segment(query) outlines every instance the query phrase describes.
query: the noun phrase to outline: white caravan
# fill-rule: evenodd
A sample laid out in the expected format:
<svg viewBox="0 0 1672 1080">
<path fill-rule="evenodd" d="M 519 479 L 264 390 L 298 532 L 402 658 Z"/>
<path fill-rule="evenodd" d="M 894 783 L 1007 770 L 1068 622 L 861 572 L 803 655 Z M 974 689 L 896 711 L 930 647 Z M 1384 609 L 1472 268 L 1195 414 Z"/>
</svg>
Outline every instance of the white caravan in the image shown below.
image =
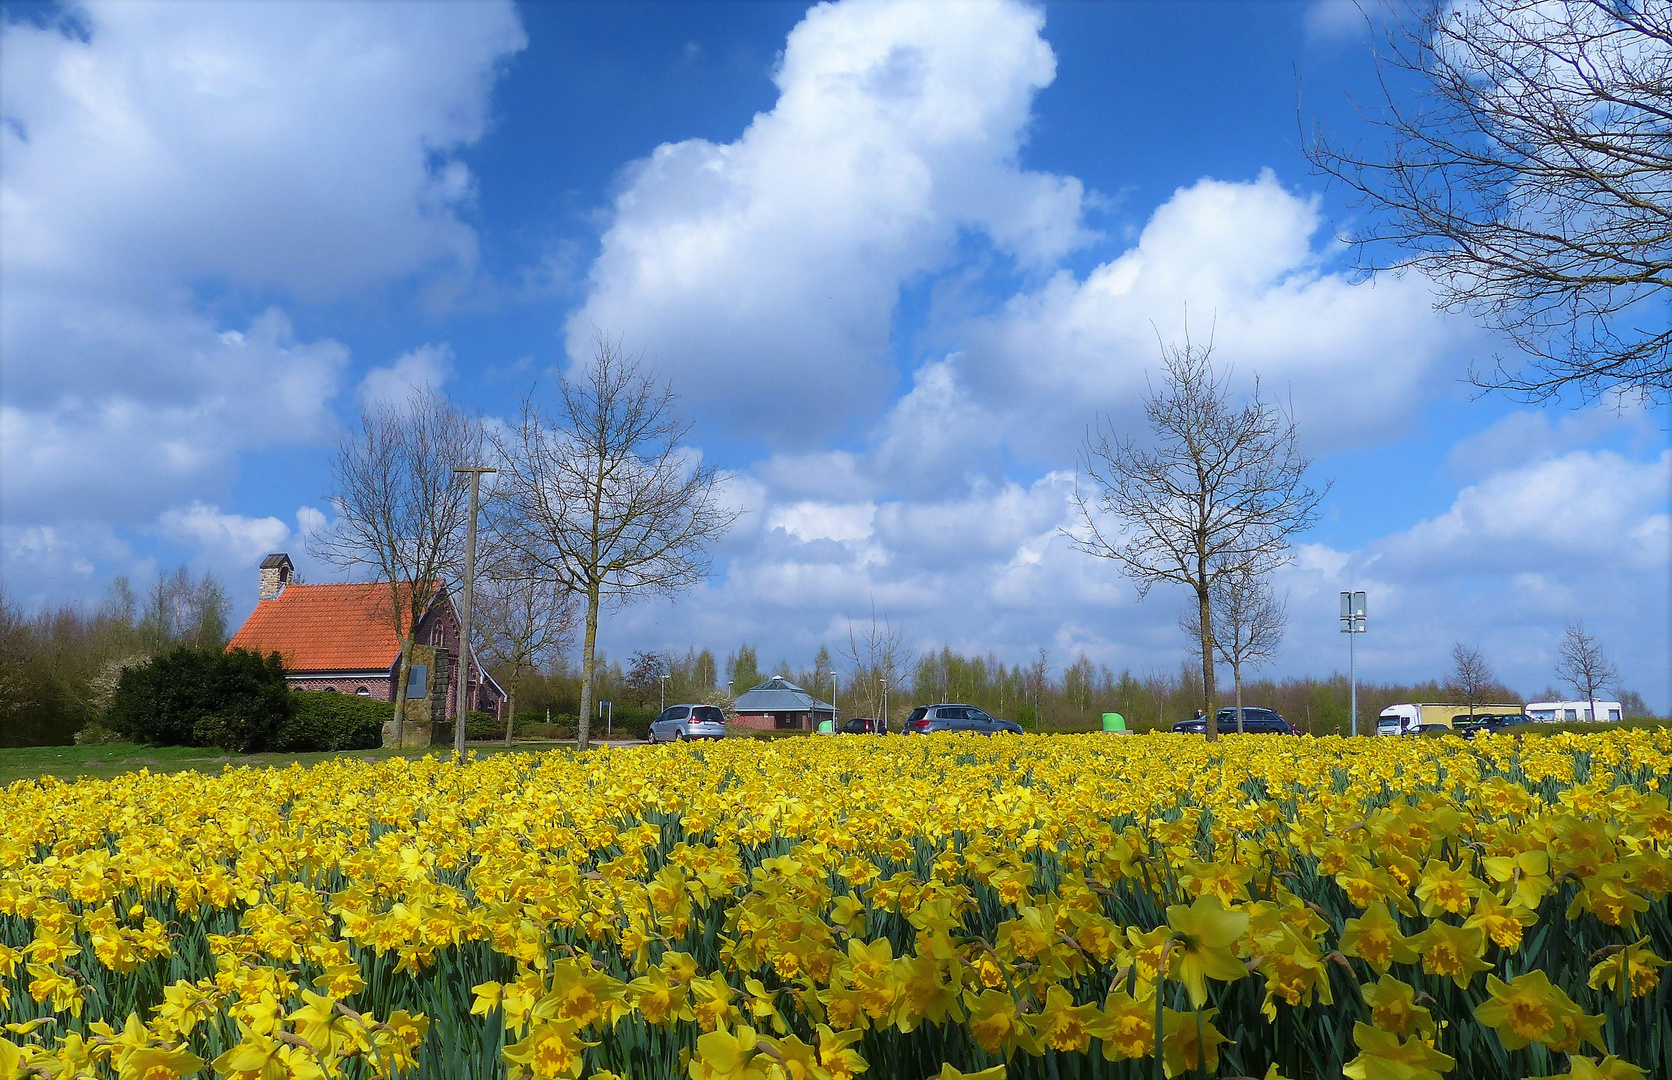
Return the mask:
<svg viewBox="0 0 1672 1080">
<path fill-rule="evenodd" d="M 1525 711 L 1535 722 L 1617 722 L 1623 718 L 1622 704 L 1618 701 L 1599 700 L 1595 702 L 1595 716 L 1592 715 L 1592 702 L 1587 700 L 1534 702 L 1527 705 Z"/>
</svg>

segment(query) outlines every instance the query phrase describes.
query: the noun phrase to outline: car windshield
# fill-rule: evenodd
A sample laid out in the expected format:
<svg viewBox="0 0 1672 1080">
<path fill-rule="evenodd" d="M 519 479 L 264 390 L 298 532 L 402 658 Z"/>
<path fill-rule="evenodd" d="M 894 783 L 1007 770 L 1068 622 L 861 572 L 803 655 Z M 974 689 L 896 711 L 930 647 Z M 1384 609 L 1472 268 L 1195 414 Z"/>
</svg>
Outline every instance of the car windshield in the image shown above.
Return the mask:
<svg viewBox="0 0 1672 1080">
<path fill-rule="evenodd" d="M 915 722 L 924 718 L 927 713 L 927 707 L 918 707 L 908 716 L 907 721 L 909 723 Z"/>
<path fill-rule="evenodd" d="M 724 723 L 724 713 L 720 708 L 712 706 L 704 706 L 693 709 L 692 719 L 700 721 L 717 722 Z"/>
</svg>

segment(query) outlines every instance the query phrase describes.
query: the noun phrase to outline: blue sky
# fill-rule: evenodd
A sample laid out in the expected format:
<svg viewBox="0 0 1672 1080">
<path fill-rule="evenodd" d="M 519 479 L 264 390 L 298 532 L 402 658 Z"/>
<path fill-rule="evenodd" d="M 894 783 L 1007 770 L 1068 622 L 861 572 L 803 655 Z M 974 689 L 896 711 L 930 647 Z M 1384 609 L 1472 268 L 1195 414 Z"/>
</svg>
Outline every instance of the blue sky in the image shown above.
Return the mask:
<svg viewBox="0 0 1672 1080">
<path fill-rule="evenodd" d="M 1076 444 L 1099 415 L 1130 427 L 1161 337 L 1214 330 L 1220 357 L 1293 402 L 1319 478 L 1334 481 L 1323 518 L 1279 577 L 1294 618 L 1277 673 L 1325 673 L 1345 666 L 1333 609 L 1339 588 L 1370 590 L 1373 624 L 1359 658 L 1367 678 L 1437 677 L 1454 640 L 1478 643 L 1503 678 L 1529 695 L 1546 688 L 1563 621 L 1582 617 L 1654 706 L 1672 707 L 1668 419 L 1661 413 L 1476 397 L 1463 374 L 1504 347 L 1459 317 L 1434 314 L 1420 279 L 1357 280 L 1341 245 L 1362 214 L 1309 171 L 1298 149 L 1303 124 L 1351 141 L 1375 139 L 1349 103 L 1374 94 L 1374 69 L 1353 7 L 1337 3 L 843 3 L 308 5 L 5 5 L 0 212 L 0 573 L 9 600 L 28 606 L 95 599 L 117 572 L 140 578 L 181 562 L 220 574 L 247 610 L 260 555 L 287 549 L 316 581 L 332 575 L 303 557 L 307 531 L 325 518 L 329 445 L 364 400 L 427 378 L 490 417 L 508 416 L 529 384 L 568 363 L 595 325 L 621 336 L 683 395 L 700 450 L 735 473 L 729 495 L 744 512 L 707 585 L 678 599 L 612 611 L 603 635 L 609 651 L 755 642 L 766 660 L 803 664 L 875 603 L 919 644 L 1068 662 L 1081 651 L 1114 667 L 1174 669 L 1184 654 L 1176 596 L 1161 590 L 1139 603 L 1132 584 L 1067 544 Z"/>
</svg>

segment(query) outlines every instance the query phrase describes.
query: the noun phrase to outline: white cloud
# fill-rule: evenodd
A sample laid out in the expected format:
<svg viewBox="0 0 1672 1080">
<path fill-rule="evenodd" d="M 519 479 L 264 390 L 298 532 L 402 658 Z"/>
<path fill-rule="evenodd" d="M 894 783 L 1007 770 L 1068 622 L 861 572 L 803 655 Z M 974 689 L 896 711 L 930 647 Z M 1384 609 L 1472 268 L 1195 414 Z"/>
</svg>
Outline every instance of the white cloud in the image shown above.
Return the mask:
<svg viewBox="0 0 1672 1080">
<path fill-rule="evenodd" d="M 1082 281 L 1063 270 L 1039 289 L 1015 296 L 1001 312 L 955 331 L 968 353 L 960 367 L 976 400 L 1003 403 L 1011 440 L 1057 456 L 1077 443 L 1096 412 L 1107 411 L 1124 421 L 1136 419 L 1147 380 L 1156 369 L 1160 342 L 1182 343 L 1187 325 L 1195 343 L 1213 339 L 1218 363 L 1234 366 L 1244 388 L 1258 374 L 1268 392 L 1293 401 L 1303 436 L 1314 453 L 1376 441 L 1404 432 L 1433 390 L 1434 376 L 1456 347 L 1460 332 L 1432 314 L 1427 286 L 1410 276 L 1360 284 L 1327 269 L 1335 250 L 1316 243 L 1323 224 L 1316 200 L 1290 193 L 1267 171 L 1250 183 L 1203 180 L 1178 191 L 1151 216 L 1134 247 L 1091 271 Z M 1075 422 L 1040 425 L 1039 417 L 1066 415 Z"/>
<path fill-rule="evenodd" d="M 150 519 L 161 507 L 226 483 L 228 463 L 241 451 L 319 437 L 327 428 L 323 405 L 334 393 L 347 351 L 331 340 L 298 343 L 285 316 L 268 311 L 242 332 L 215 333 L 208 321 L 181 316 L 161 327 L 143 322 L 67 330 L 60 392 L 37 402 L 0 404 L 0 495 L 11 522 L 59 522 L 78 518 L 127 523 Z M 125 343 L 144 356 L 124 358 L 138 367 L 125 393 L 117 373 L 108 381 L 89 370 L 76 377 L 77 359 L 90 362 L 100 341 L 119 349 L 121 328 L 131 325 L 139 334 L 158 329 L 160 340 Z"/>
<path fill-rule="evenodd" d="M 222 513 L 218 507 L 194 501 L 187 506 L 169 509 L 159 516 L 156 530 L 164 537 L 194 550 L 203 560 L 213 564 L 244 568 L 252 567 L 267 554 L 281 549 L 292 535 L 290 527 L 276 517 L 254 518 L 234 513 Z"/>
<path fill-rule="evenodd" d="M 1532 464 L 1602 440 L 1624 437 L 1635 439 L 1654 436 L 1655 422 L 1649 411 L 1637 403 L 1623 401 L 1602 403 L 1566 412 L 1550 409 L 1522 409 L 1511 413 L 1481 431 L 1457 441 L 1447 457 L 1449 472 L 1461 479 L 1471 479 L 1510 468 Z"/>
<path fill-rule="evenodd" d="M 473 197 L 474 181 L 454 152 L 483 135 L 497 62 L 526 42 L 510 4 L 441 5 L 314 4 L 302 18 L 291 4 L 258 1 L 235 4 L 99 3 L 78 7 L 86 38 L 24 23 L 5 25 L 4 244 L 7 273 L 92 291 L 145 292 L 185 277 L 208 277 L 248 286 L 276 286 L 322 298 L 385 281 L 432 262 L 473 260 L 476 239 L 454 212 Z"/>
<path fill-rule="evenodd" d="M 738 141 L 720 146 L 701 139 L 663 145 L 631 169 L 590 276 L 590 296 L 569 322 L 570 354 L 583 359 L 595 328 L 627 335 L 682 391 L 759 434 L 796 443 L 837 429 L 858 410 L 876 404 L 887 387 L 891 318 L 902 284 L 950 263 L 963 232 L 975 231 L 1025 266 L 1045 266 L 1088 239 L 1080 220 L 1082 189 L 1078 180 L 1025 171 L 1016 163 L 1034 94 L 1054 79 L 1055 59 L 1041 36 L 1042 12 L 1009 0 L 980 0 L 951 9 L 921 3 L 852 0 L 814 7 L 789 36 L 775 80 L 781 93 L 774 109 L 758 115 Z"/>
<path fill-rule="evenodd" d="M 474 182 L 455 152 L 482 135 L 499 60 L 525 41 L 511 5 L 314 5 L 302 16 L 289 4 L 252 2 L 226 5 L 95 4 L 75 9 L 86 34 L 7 21 L 0 84 L 0 351 L 6 367 L 0 414 L 0 489 L 10 523 L 145 523 L 167 508 L 226 488 L 240 453 L 279 443 L 318 440 L 329 428 L 328 406 L 347 363 L 347 350 L 331 339 L 299 340 L 282 310 L 236 317 L 240 296 L 340 297 L 424 272 L 468 273 L 475 259 L 475 233 L 457 214 L 473 198 Z"/>
<path fill-rule="evenodd" d="M 1672 553 L 1667 514 L 1668 476 L 1672 474 L 1672 450 L 1650 461 L 1634 461 L 1612 451 L 1579 451 L 1501 471 L 1462 489 L 1446 513 L 1422 522 L 1387 543 L 1385 551 L 1388 562 L 1428 575 L 1447 576 L 1487 570 L 1554 570 L 1579 567 L 1605 568 L 1619 574 L 1665 571 Z"/>
<path fill-rule="evenodd" d="M 446 343 L 423 345 L 399 357 L 391 366 L 370 369 L 360 382 L 359 397 L 364 404 L 396 405 L 408 401 L 414 390 L 427 387 L 439 390 L 454 372 L 454 352 Z"/>
</svg>

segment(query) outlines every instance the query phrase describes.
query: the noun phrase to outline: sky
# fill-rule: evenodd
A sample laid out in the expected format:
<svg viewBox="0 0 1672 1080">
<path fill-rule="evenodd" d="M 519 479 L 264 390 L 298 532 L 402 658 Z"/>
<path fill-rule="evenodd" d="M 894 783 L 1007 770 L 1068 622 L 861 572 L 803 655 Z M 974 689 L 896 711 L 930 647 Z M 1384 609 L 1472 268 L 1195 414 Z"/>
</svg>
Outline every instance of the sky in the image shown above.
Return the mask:
<svg viewBox="0 0 1672 1080">
<path fill-rule="evenodd" d="M 309 581 L 341 576 L 307 555 L 308 535 L 329 520 L 330 450 L 363 406 L 427 381 L 491 420 L 510 416 L 609 333 L 673 386 L 692 424 L 691 447 L 729 472 L 725 499 L 741 514 L 700 588 L 608 609 L 600 641 L 609 654 L 754 644 L 764 665 L 802 667 L 876 610 L 914 644 L 1066 665 L 1081 653 L 1118 671 L 1175 671 L 1186 656 L 1177 588 L 1149 592 L 1071 544 L 1078 451 L 1092 427 L 1137 432 L 1163 343 L 1211 339 L 1239 394 L 1259 386 L 1292 408 L 1314 482 L 1330 484 L 1320 518 L 1273 579 L 1292 617 L 1270 675 L 1327 675 L 1347 667 L 1337 592 L 1365 589 L 1370 616 L 1356 665 L 1367 681 L 1443 678 L 1454 642 L 1478 646 L 1501 679 L 1530 697 L 1550 687 L 1564 624 L 1581 619 L 1652 708 L 1672 711 L 1672 455 L 1668 412 L 1617 402 L 1528 404 L 1473 389 L 1466 373 L 1509 348 L 1463 316 L 1438 313 L 1420 276 L 1360 276 L 1348 242 L 1370 213 L 1310 169 L 1299 147 L 1315 126 L 1353 146 L 1378 138 L 1354 104 L 1374 100 L 1376 76 L 1362 17 L 1340 0 L 1199 3 L 838 0 L 834 3 L 124 3 L 0 5 L 0 586 L 22 608 L 95 603 L 118 573 L 142 582 L 178 564 L 225 581 L 240 618 L 254 605 L 258 561 L 286 550 Z"/>
</svg>

